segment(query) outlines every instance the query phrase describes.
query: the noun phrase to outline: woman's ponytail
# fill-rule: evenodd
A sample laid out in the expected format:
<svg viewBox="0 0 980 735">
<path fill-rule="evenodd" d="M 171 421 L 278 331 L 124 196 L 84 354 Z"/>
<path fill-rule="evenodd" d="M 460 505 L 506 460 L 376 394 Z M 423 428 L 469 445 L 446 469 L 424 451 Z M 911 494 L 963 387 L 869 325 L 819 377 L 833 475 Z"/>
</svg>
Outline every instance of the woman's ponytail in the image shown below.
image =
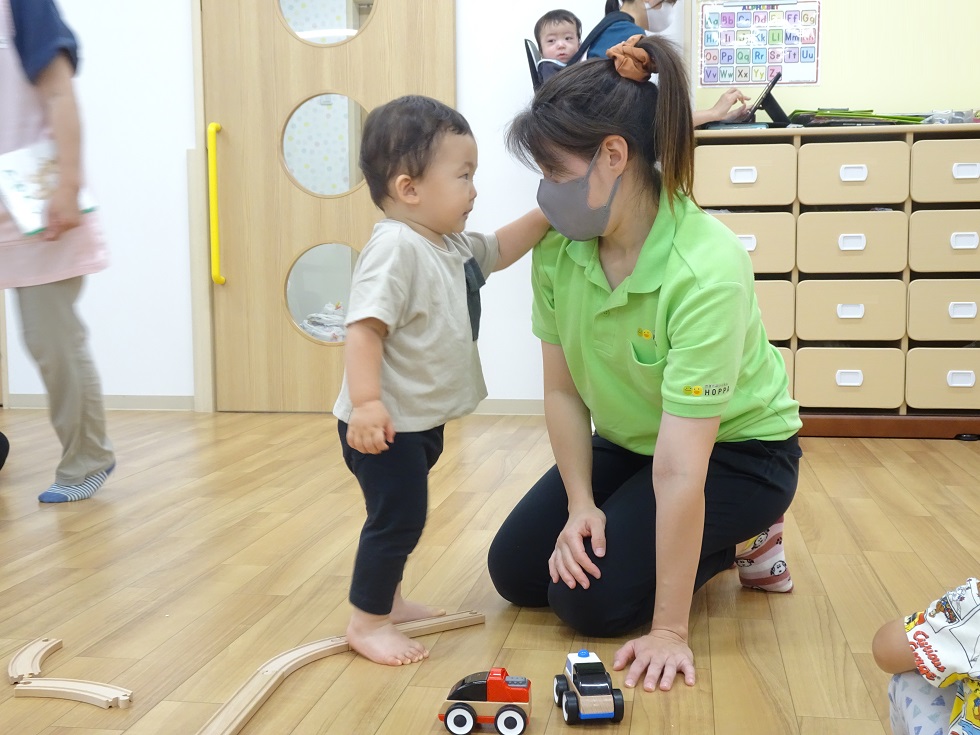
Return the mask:
<svg viewBox="0 0 980 735">
<path fill-rule="evenodd" d="M 680 192 L 693 199 L 694 157 L 694 131 L 688 77 L 684 64 L 674 45 L 669 41 L 656 36 L 647 36 L 635 44 L 648 53 L 652 61 L 653 71 L 659 75 L 658 84 L 659 92 L 652 124 L 654 149 L 657 153 L 662 181 L 672 203 L 674 192 Z"/>
<path fill-rule="evenodd" d="M 607 15 L 611 13 L 619 11 L 621 6 L 619 0 L 606 0 L 605 7 L 605 14 Z"/>
</svg>

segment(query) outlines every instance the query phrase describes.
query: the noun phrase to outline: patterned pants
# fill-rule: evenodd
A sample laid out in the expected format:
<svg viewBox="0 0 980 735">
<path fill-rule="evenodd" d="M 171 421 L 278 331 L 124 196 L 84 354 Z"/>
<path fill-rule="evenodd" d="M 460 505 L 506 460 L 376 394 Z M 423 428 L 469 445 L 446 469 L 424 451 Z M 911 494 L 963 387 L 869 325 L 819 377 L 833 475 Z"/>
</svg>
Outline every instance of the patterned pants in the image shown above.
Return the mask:
<svg viewBox="0 0 980 735">
<path fill-rule="evenodd" d="M 951 687 L 947 690 L 934 688 L 918 672 L 913 671 L 893 676 L 889 686 L 889 697 L 892 731 L 894 735 L 946 735 L 949 728 L 956 687 Z"/>
</svg>

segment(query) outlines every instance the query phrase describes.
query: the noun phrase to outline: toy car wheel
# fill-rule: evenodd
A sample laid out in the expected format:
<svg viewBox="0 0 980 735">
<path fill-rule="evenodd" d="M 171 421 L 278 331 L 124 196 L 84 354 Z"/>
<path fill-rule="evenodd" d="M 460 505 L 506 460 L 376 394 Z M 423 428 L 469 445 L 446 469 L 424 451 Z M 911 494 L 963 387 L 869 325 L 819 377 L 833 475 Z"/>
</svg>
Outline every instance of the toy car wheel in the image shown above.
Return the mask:
<svg viewBox="0 0 980 735">
<path fill-rule="evenodd" d="M 473 708 L 466 704 L 461 703 L 451 706 L 445 716 L 444 723 L 447 730 L 454 735 L 467 735 L 472 732 L 477 722 L 476 714 Z"/>
<path fill-rule="evenodd" d="M 554 679 L 554 701 L 556 706 L 561 707 L 564 694 L 568 691 L 569 687 L 565 675 L 557 675 Z"/>
<path fill-rule="evenodd" d="M 500 709 L 497 713 L 494 722 L 495 728 L 500 735 L 521 735 L 525 731 L 527 724 L 527 716 L 525 712 L 517 706 L 509 705 Z"/>
<path fill-rule="evenodd" d="M 613 705 L 613 722 L 620 722 L 623 720 L 625 709 L 624 697 L 622 691 L 618 689 L 612 689 Z"/>
<path fill-rule="evenodd" d="M 571 725 L 578 724 L 580 720 L 579 711 L 579 704 L 577 695 L 573 692 L 566 692 L 563 698 L 562 707 L 563 718 L 566 724 Z"/>
</svg>

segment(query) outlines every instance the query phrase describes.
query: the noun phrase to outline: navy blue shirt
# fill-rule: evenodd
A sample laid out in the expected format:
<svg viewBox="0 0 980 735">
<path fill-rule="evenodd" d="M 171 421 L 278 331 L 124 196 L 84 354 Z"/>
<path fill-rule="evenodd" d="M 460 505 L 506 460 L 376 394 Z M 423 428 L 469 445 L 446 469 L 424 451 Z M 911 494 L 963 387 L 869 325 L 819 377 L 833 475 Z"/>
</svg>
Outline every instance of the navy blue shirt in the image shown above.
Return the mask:
<svg viewBox="0 0 980 735">
<path fill-rule="evenodd" d="M 42 72 L 46 69 L 59 53 L 64 53 L 74 68 L 78 66 L 78 46 L 75 36 L 63 20 L 54 0 L 10 0 L 14 30 L 14 43 L 27 77 L 32 83 L 36 83 Z"/>
<path fill-rule="evenodd" d="M 629 19 L 617 20 L 601 33 L 591 45 L 587 54 L 587 58 L 606 58 L 606 51 L 616 45 L 627 40 L 634 35 L 646 35 L 645 31 L 633 21 L 628 15 Z"/>
</svg>

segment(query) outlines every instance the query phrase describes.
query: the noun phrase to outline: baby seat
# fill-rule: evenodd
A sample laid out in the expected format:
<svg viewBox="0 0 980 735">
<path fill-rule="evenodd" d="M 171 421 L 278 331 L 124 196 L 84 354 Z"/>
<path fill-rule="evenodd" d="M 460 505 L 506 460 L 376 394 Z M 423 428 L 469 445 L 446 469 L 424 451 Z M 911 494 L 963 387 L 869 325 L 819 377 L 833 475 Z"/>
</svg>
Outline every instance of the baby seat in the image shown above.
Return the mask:
<svg viewBox="0 0 980 735">
<path fill-rule="evenodd" d="M 541 76 L 538 67 L 542 57 L 535 42 L 529 39 L 524 40 L 527 59 L 531 76 L 533 90 L 537 91 L 542 82 Z"/>
</svg>

